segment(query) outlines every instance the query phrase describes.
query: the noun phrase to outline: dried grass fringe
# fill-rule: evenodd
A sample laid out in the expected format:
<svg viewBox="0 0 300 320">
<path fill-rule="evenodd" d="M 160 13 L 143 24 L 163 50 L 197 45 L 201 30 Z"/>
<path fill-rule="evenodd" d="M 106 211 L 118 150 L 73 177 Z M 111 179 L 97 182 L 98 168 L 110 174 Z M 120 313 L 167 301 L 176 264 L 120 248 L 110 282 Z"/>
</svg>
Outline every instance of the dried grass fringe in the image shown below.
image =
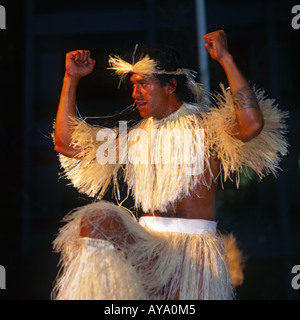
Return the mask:
<svg viewBox="0 0 300 320">
<path fill-rule="evenodd" d="M 53 293 L 53 299 L 126 299 L 165 299 L 169 300 L 178 299 L 182 300 L 191 299 L 233 299 L 235 295 L 228 269 L 228 262 L 222 238 L 215 234 L 205 235 L 192 235 L 177 233 L 170 233 L 149 231 L 139 225 L 136 219 L 129 215 L 127 211 L 108 202 L 100 201 L 77 209 L 65 218 L 67 223 L 61 230 L 54 243 L 54 247 L 57 252 L 61 252 L 61 267 Z M 116 219 L 124 225 L 120 234 L 114 234 L 111 239 L 99 226 L 108 217 Z M 83 216 L 87 223 L 92 223 L 104 240 L 85 238 L 80 238 L 79 234 Z M 129 236 L 135 240 L 132 244 L 124 241 Z M 111 243 L 122 243 L 122 250 Z"/>
<path fill-rule="evenodd" d="M 74 129 L 72 137 L 73 145 L 81 151 L 80 160 L 68 158 L 60 155 L 61 164 L 64 170 L 64 176 L 70 180 L 75 188 L 91 197 L 97 196 L 101 200 L 111 183 L 114 185 L 114 189 L 118 191 L 118 173 L 123 175 L 131 193 L 135 200 L 135 208 L 141 207 L 144 212 L 157 211 L 166 211 L 167 206 L 186 196 L 195 195 L 196 187 L 199 183 L 209 188 L 214 179 L 210 167 L 209 160 L 211 150 L 215 150 L 221 164 L 221 181 L 234 180 L 238 188 L 241 173 L 248 174 L 247 168 L 251 168 L 261 179 L 270 173 L 276 175 L 281 157 L 287 153 L 287 142 L 285 138 L 286 128 L 285 120 L 287 113 L 279 110 L 272 100 L 268 99 L 262 90 L 255 91 L 260 107 L 264 116 L 265 125 L 261 133 L 255 138 L 245 143 L 235 138 L 231 131 L 235 117 L 234 107 L 230 90 L 221 86 L 223 93 L 216 96 L 217 107 L 208 108 L 204 106 L 185 104 L 178 110 L 162 120 L 156 120 L 151 117 L 143 120 L 132 129 L 142 129 L 149 133 L 152 129 L 165 129 L 164 134 L 157 134 L 154 138 L 154 143 L 149 143 L 150 135 L 141 144 L 133 140 L 138 138 L 138 131 L 132 132 L 131 138 L 134 142 L 127 141 L 128 149 L 134 150 L 141 163 L 135 164 L 129 161 L 124 165 L 127 154 L 117 148 L 117 159 L 121 159 L 121 163 L 100 165 L 96 158 L 97 151 L 103 142 L 96 141 L 96 136 L 101 127 L 92 126 L 79 119 L 71 118 Z M 199 142 L 198 137 L 194 135 L 190 143 L 181 144 L 179 135 L 172 138 L 172 130 L 180 130 L 182 133 L 184 129 L 203 129 L 205 133 L 204 151 L 195 155 Z M 204 157 L 204 169 L 196 174 L 186 174 L 190 164 L 176 164 L 177 159 L 182 160 L 182 151 L 194 156 L 195 162 L 199 168 Z M 167 165 L 161 163 L 155 164 L 146 164 L 152 155 L 156 155 L 156 159 L 173 159 L 175 164 Z M 210 180 L 203 175 L 205 170 L 210 171 Z M 171 146 L 167 148 L 166 142 L 170 138 Z M 114 143 L 119 147 L 119 136 Z M 169 132 L 171 137 L 166 136 L 165 132 Z"/>
</svg>

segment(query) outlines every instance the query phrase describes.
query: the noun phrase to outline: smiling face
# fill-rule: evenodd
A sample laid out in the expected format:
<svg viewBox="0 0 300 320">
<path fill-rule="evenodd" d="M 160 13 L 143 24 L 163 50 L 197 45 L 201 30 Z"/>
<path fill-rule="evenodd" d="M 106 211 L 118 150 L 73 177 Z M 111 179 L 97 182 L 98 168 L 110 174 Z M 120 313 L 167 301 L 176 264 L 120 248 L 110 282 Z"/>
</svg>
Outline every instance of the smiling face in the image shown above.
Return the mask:
<svg viewBox="0 0 300 320">
<path fill-rule="evenodd" d="M 162 88 L 159 81 L 155 76 L 146 77 L 137 74 L 133 74 L 130 79 L 133 87 L 132 97 L 134 101 L 138 108 L 141 117 L 148 117 L 152 116 L 158 119 L 160 119 L 167 116 L 171 113 L 178 109 L 178 102 L 175 107 L 173 102 L 174 98 L 172 95 L 174 90 L 171 85 L 167 85 Z"/>
</svg>

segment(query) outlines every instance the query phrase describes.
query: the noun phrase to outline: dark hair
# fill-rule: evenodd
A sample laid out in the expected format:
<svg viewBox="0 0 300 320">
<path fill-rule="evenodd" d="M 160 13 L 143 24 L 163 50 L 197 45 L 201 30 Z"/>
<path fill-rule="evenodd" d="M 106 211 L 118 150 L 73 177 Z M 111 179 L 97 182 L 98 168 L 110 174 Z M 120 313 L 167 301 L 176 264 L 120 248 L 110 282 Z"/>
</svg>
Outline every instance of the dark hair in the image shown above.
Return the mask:
<svg viewBox="0 0 300 320">
<path fill-rule="evenodd" d="M 184 68 L 184 63 L 182 57 L 179 53 L 175 48 L 166 46 L 167 47 L 144 47 L 138 48 L 136 52 L 134 57 L 135 61 L 138 61 L 147 55 L 152 59 L 157 62 L 157 68 L 160 70 L 171 71 L 175 71 L 180 68 Z M 174 92 L 180 101 L 191 102 L 191 103 L 195 102 L 194 96 L 187 86 L 187 77 L 184 75 L 175 75 L 159 74 L 155 74 L 159 81 L 161 86 L 165 86 L 168 82 L 172 84 L 171 79 L 176 79 L 177 83 L 176 89 Z"/>
</svg>

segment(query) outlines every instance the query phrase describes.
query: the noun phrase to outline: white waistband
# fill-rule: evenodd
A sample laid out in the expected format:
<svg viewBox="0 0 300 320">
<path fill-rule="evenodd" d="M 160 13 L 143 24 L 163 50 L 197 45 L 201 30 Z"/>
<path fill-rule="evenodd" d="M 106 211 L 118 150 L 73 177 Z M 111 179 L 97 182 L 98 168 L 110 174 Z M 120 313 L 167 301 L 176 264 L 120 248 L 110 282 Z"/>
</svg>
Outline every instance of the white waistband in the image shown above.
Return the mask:
<svg viewBox="0 0 300 320">
<path fill-rule="evenodd" d="M 211 221 L 199 219 L 172 218 L 152 216 L 144 216 L 140 218 L 139 223 L 144 227 L 154 231 L 163 232 L 175 232 L 189 234 L 204 234 L 210 232 L 216 233 L 216 227 L 217 223 L 215 221 Z"/>
</svg>

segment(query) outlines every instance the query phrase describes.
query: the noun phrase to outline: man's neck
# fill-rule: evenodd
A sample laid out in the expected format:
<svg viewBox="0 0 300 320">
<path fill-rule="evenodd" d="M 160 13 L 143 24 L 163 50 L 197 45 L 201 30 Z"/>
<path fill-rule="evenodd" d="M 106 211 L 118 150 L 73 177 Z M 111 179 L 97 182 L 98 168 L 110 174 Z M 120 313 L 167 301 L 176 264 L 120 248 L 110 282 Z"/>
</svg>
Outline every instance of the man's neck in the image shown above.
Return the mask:
<svg viewBox="0 0 300 320">
<path fill-rule="evenodd" d="M 167 117 L 178 110 L 182 105 L 183 103 L 174 95 L 175 96 L 171 95 L 169 99 L 167 105 L 167 106 L 164 111 L 163 115 L 159 117 L 155 117 L 158 119 L 162 119 Z"/>
</svg>

